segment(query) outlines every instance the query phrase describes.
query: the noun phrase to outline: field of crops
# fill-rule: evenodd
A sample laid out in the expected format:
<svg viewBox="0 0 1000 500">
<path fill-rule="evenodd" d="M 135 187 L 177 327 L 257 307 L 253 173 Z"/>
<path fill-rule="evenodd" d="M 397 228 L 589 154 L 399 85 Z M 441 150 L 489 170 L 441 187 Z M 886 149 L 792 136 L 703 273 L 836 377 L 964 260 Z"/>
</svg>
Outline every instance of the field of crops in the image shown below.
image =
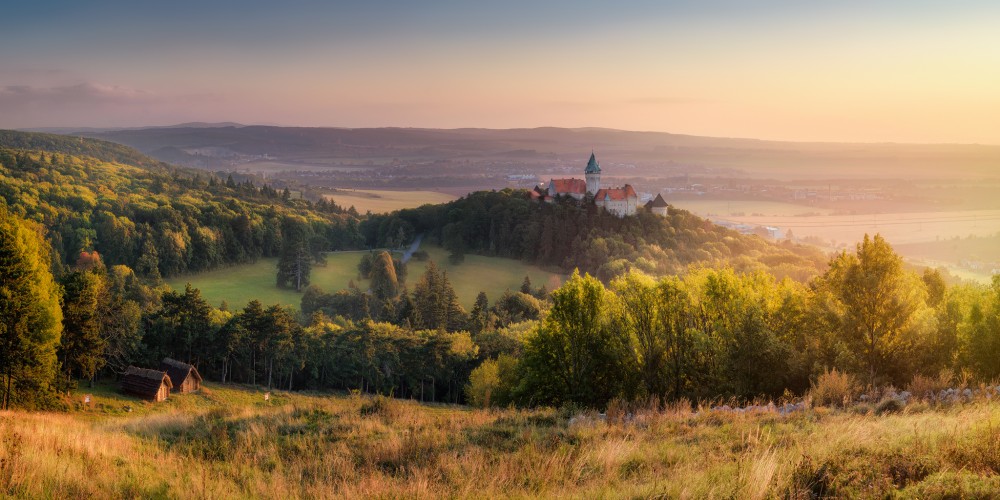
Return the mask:
<svg viewBox="0 0 1000 500">
<path fill-rule="evenodd" d="M 410 190 L 402 191 L 380 190 L 338 190 L 333 193 L 325 196 L 344 208 L 352 206 L 360 213 L 370 211 L 374 213 L 384 213 L 407 208 L 414 208 L 426 204 L 438 204 L 453 201 L 456 197 L 450 194 L 436 191 L 416 191 Z"/>
</svg>

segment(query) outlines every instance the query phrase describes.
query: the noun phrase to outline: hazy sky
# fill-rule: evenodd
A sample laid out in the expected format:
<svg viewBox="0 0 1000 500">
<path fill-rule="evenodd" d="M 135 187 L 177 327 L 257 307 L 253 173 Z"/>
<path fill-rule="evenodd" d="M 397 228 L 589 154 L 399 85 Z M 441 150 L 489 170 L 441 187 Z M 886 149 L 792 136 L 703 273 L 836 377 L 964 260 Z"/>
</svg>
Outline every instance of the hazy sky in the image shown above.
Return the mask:
<svg viewBox="0 0 1000 500">
<path fill-rule="evenodd" d="M 0 14 L 0 127 L 85 126 L 129 126 L 209 121 L 315 126 L 513 127 L 592 126 L 705 135 L 800 140 L 1000 143 L 1000 1 L 849 0 L 827 1 L 573 1 L 469 0 L 380 1 L 83 1 L 9 0 Z"/>
</svg>

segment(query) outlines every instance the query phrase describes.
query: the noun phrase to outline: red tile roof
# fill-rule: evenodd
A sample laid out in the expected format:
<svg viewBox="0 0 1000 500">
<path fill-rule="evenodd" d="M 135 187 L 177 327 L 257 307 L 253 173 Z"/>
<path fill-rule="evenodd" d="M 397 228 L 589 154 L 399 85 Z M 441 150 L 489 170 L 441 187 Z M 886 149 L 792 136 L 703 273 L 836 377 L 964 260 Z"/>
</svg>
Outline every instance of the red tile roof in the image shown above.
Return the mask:
<svg viewBox="0 0 1000 500">
<path fill-rule="evenodd" d="M 572 178 L 570 179 L 552 179 L 551 184 L 556 194 L 564 194 L 569 193 L 578 194 L 582 194 L 586 193 L 586 180 Z"/>
<path fill-rule="evenodd" d="M 601 200 L 607 199 L 614 200 L 624 200 L 628 198 L 636 198 L 637 194 L 632 186 L 627 183 L 624 187 L 618 188 L 608 188 L 599 190 L 594 199 Z"/>
</svg>

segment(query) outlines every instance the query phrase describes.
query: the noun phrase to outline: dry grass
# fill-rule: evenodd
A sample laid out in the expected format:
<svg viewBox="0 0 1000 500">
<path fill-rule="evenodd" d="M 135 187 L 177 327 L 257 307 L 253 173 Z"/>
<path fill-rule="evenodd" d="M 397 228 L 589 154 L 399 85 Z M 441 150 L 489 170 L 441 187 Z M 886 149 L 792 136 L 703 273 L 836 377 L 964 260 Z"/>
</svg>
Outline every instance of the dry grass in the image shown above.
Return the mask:
<svg viewBox="0 0 1000 500">
<path fill-rule="evenodd" d="M 773 410 L 747 414 L 693 411 L 690 404 L 620 406 L 605 419 L 595 413 L 568 424 L 567 414 L 554 410 L 479 410 L 375 398 L 283 395 L 282 405 L 264 406 L 240 389 L 212 387 L 215 404 L 165 406 L 140 415 L 100 416 L 90 413 L 58 414 L 12 412 L 0 413 L 0 497 L 110 498 L 161 497 L 192 498 L 278 497 L 282 498 L 595 497 L 669 497 L 808 498 L 812 495 L 879 497 L 976 496 L 997 487 L 1000 469 L 1000 404 L 984 400 L 935 410 L 866 416 L 820 407 L 784 416 Z"/>
<path fill-rule="evenodd" d="M 415 208 L 425 204 L 443 204 L 454 200 L 458 197 L 453 195 L 436 191 L 416 190 L 400 190 L 396 191 L 384 190 L 338 190 L 325 196 L 344 208 L 353 206 L 360 214 L 369 211 L 376 213 L 385 213 L 408 208 Z"/>
</svg>

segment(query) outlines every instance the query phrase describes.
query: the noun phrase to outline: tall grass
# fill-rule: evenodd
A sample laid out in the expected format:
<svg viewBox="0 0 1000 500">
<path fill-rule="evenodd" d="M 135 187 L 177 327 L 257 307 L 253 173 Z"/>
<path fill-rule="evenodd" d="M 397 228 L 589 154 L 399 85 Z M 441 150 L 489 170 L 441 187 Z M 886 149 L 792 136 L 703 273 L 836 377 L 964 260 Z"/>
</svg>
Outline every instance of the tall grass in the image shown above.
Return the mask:
<svg viewBox="0 0 1000 500">
<path fill-rule="evenodd" d="M 166 407 L 140 415 L 97 417 L 91 414 L 0 413 L 0 497 L 111 498 L 238 498 L 253 497 L 308 498 L 569 497 L 725 497 L 748 498 L 831 496 L 988 496 L 1000 473 L 1000 403 L 983 399 L 937 411 L 902 412 L 883 416 L 865 415 L 819 407 L 785 415 L 773 410 L 747 413 L 692 410 L 690 403 L 626 405 L 618 402 L 604 420 L 595 414 L 570 421 L 557 410 L 479 410 L 377 398 L 283 395 L 285 405 L 265 406 L 238 390 L 214 387 L 212 396 L 219 404 Z"/>
</svg>

